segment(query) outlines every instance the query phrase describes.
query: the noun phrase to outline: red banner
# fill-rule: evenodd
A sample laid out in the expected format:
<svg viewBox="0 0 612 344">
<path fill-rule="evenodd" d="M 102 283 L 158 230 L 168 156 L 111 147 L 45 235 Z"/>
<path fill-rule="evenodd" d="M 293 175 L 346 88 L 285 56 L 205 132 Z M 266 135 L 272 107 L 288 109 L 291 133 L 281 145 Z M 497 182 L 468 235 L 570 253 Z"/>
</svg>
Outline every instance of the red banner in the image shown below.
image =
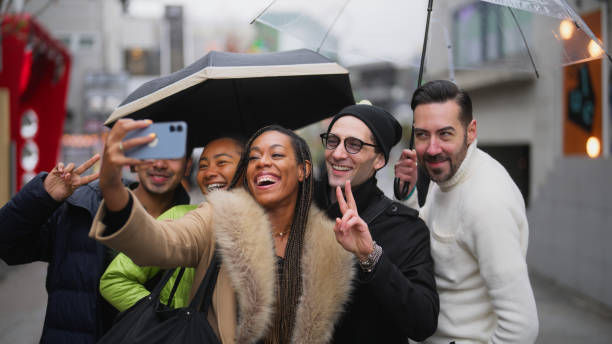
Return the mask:
<svg viewBox="0 0 612 344">
<path fill-rule="evenodd" d="M 0 74 L 0 87 L 9 89 L 10 133 L 11 146 L 14 147 L 15 157 L 11 164 L 15 166 L 17 191 L 32 176 L 41 171 L 48 171 L 56 164 L 59 153 L 61 136 L 66 115 L 66 102 L 71 58 L 65 47 L 51 36 L 43 27 L 27 14 L 21 15 L 6 15 L 2 21 L 2 56 Z"/>
</svg>

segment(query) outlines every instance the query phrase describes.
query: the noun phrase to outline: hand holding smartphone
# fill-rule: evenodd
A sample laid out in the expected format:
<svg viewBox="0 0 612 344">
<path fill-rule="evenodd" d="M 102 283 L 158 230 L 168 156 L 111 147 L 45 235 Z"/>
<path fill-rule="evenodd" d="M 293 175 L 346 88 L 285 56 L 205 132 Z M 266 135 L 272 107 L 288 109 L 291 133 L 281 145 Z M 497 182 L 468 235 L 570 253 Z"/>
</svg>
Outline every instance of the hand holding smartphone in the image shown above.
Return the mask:
<svg viewBox="0 0 612 344">
<path fill-rule="evenodd" d="M 180 121 L 174 122 L 163 122 L 153 123 L 146 128 L 129 132 L 125 137 L 123 141 L 133 138 L 155 134 L 156 138 L 150 143 L 128 149 L 126 149 L 124 153 L 126 157 L 144 160 L 173 159 L 184 157 L 186 152 L 187 132 L 187 123 Z"/>
</svg>

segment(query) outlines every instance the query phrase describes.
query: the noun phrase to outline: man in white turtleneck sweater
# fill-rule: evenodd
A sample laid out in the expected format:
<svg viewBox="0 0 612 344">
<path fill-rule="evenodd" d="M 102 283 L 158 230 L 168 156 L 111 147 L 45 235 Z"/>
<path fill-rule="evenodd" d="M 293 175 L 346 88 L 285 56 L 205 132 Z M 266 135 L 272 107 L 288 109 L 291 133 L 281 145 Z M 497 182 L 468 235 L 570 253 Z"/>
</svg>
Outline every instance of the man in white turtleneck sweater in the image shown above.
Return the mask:
<svg viewBox="0 0 612 344">
<path fill-rule="evenodd" d="M 414 128 L 416 156 L 431 180 L 426 201 L 420 213 L 431 232 L 431 250 L 435 265 L 435 276 L 440 299 L 440 310 L 437 331 L 426 343 L 534 343 L 538 332 L 538 317 L 525 259 L 528 242 L 528 227 L 522 195 L 504 168 L 488 154 L 477 148 L 476 122 L 472 117 L 472 105 L 468 94 L 449 81 L 434 81 L 423 85 L 415 91 L 411 105 L 415 119 Z M 415 151 L 405 150 L 395 168 L 397 177 L 403 182 L 415 181 L 416 177 Z M 416 191 L 408 201 L 412 206 L 416 206 Z"/>
</svg>

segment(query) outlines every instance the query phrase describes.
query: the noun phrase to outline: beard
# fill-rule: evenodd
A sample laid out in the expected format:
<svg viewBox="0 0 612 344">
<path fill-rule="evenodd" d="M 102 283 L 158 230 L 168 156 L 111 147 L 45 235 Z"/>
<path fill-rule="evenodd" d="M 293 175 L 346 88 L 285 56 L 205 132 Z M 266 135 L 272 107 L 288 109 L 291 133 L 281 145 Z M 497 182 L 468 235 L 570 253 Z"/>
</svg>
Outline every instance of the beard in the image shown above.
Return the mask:
<svg viewBox="0 0 612 344">
<path fill-rule="evenodd" d="M 444 153 L 440 153 L 435 155 L 431 155 L 426 153 L 419 159 L 419 164 L 425 167 L 425 170 L 429 178 L 436 183 L 442 183 L 451 179 L 456 173 L 466 156 L 468 147 L 467 138 L 467 134 L 465 134 L 464 139 L 458 152 L 451 155 Z M 445 174 L 445 169 L 442 167 L 436 167 L 434 168 L 430 167 L 428 163 L 442 163 L 447 161 L 449 165 L 448 171 Z"/>
</svg>

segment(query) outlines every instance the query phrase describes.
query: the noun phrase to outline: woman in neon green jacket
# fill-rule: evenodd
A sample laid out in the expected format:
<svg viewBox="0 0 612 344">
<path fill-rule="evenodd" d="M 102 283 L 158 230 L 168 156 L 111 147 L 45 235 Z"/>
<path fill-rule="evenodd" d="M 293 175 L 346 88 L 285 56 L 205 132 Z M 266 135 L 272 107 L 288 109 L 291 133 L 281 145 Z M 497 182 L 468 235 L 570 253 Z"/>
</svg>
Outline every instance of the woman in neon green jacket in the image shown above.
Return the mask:
<svg viewBox="0 0 612 344">
<path fill-rule="evenodd" d="M 141 267 L 133 263 L 131 259 L 122 253 L 119 253 L 107 268 L 100 281 L 100 292 L 103 297 L 117 309 L 121 312 L 129 308 L 142 298 L 150 294 L 150 290 L 145 287 L 145 283 L 155 277 L 162 270 L 158 267 Z M 194 268 L 186 268 L 182 277 L 172 302 L 169 306 L 173 308 L 179 308 L 188 306 L 191 286 L 193 281 L 194 273 Z M 158 219 L 176 219 L 181 217 L 189 211 L 197 208 L 197 205 L 180 205 L 172 208 L 160 215 Z M 160 301 L 167 305 L 168 298 L 180 269 L 177 269 L 166 286 L 162 290 L 160 296 Z"/>
<path fill-rule="evenodd" d="M 110 264 L 100 280 L 100 294 L 119 311 L 123 311 L 129 308 L 142 298 L 150 294 L 149 290 L 145 287 L 145 283 L 155 277 L 160 271 L 160 267 L 140 267 L 124 254 L 120 253 Z M 198 167 L 197 182 L 204 195 L 214 189 L 226 189 L 233 177 L 244 146 L 244 139 L 239 137 L 222 137 L 209 142 L 201 154 Z M 174 308 L 186 307 L 189 302 L 190 291 L 194 275 L 194 268 L 186 268 L 170 306 Z M 198 205 L 180 205 L 172 208 L 161 215 L 158 219 L 178 219 L 191 210 L 195 209 Z M 178 268 L 161 292 L 160 301 L 166 304 L 179 271 Z"/>
</svg>

